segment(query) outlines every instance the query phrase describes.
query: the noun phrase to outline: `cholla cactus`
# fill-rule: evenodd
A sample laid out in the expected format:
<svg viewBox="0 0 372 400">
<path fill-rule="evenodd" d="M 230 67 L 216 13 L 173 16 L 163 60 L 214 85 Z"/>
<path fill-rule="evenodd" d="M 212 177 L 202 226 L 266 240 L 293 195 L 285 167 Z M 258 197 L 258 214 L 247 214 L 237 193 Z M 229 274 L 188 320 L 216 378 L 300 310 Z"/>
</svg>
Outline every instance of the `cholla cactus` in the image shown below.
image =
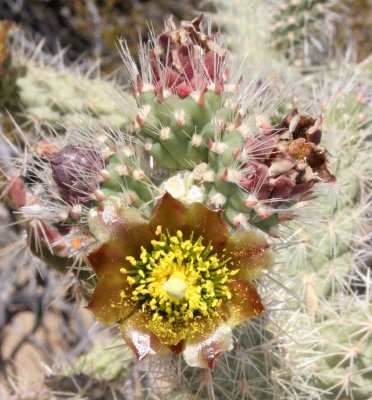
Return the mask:
<svg viewBox="0 0 372 400">
<path fill-rule="evenodd" d="M 212 0 L 211 3 L 215 4 L 217 9 L 212 18 L 228 32 L 227 42 L 230 47 L 237 50 L 241 50 L 243 45 L 245 52 L 252 60 L 263 68 L 267 65 L 267 60 L 270 59 L 271 65 L 275 64 L 276 69 L 284 75 L 288 75 L 288 70 L 283 62 L 277 63 L 278 59 L 289 62 L 298 67 L 307 67 L 315 64 L 320 65 L 330 54 L 330 48 L 335 39 L 338 26 L 341 19 L 345 22 L 345 18 L 340 12 L 347 14 L 343 5 L 333 0 L 269 0 L 257 1 L 233 0 L 229 1 L 221 0 Z M 243 37 L 247 40 L 243 42 L 239 39 Z M 289 74 L 293 76 L 294 71 Z"/>
<path fill-rule="evenodd" d="M 7 31 L 14 25 L 7 22 L 1 22 L 0 29 L 0 86 L 2 94 L 0 104 L 0 111 L 6 106 L 18 124 L 28 129 L 37 126 L 48 127 L 61 132 L 60 122 L 63 118 L 67 121 L 82 120 L 89 120 L 101 126 L 108 126 L 122 128 L 127 121 L 115 99 L 119 95 L 112 81 L 101 79 L 98 67 L 94 68 L 83 64 L 68 68 L 64 65 L 62 53 L 54 57 L 49 56 L 42 51 L 41 45 L 37 46 L 20 33 L 15 34 L 11 51 L 6 48 Z"/>
<path fill-rule="evenodd" d="M 63 136 L 47 139 L 29 147 L 27 163 L 18 166 L 24 173 L 10 179 L 9 193 L 23 214 L 32 250 L 35 254 L 62 269 L 77 266 L 88 272 L 94 271 L 99 280 L 80 275 L 88 284 L 89 307 L 103 323 L 120 323 L 123 338 L 140 360 L 165 353 L 183 354 L 187 365 L 207 368 L 218 367 L 217 357 L 233 347 L 232 328 L 263 313 L 265 303 L 259 295 L 274 292 L 270 284 L 261 289 L 257 282 L 273 264 L 269 242 L 262 232 L 279 235 L 278 224 L 301 215 L 299 208 L 308 198 L 316 197 L 315 186 L 335 180 L 328 167 L 329 153 L 320 144 L 322 119 L 300 114 L 296 109 L 276 123 L 279 101 L 270 87 L 251 75 L 245 63 L 231 62 L 219 36 L 203 30 L 201 17 L 177 27 L 169 19 L 163 33 L 141 51 L 141 74 L 123 44 L 125 64 L 130 75 L 136 104 L 126 102 L 125 116 L 132 121 L 123 132 L 84 123 L 82 128 L 68 122 Z M 233 390 L 235 398 L 259 398 L 273 392 L 270 387 L 276 378 L 290 373 L 279 365 L 277 375 L 272 370 L 271 354 L 274 348 L 266 331 L 267 318 L 261 317 L 248 334 L 243 326 L 238 348 L 230 357 L 249 369 L 238 368 L 242 379 L 247 371 L 257 380 L 257 391 L 234 380 L 227 382 L 220 393 Z M 246 349 L 257 345 L 258 367 L 248 368 L 248 362 L 237 357 L 242 348 L 246 359 L 251 353 Z M 175 199 L 175 193 L 180 194 L 189 205 Z M 213 384 L 207 381 L 207 394 L 211 395 Z M 226 373 L 226 363 L 221 363 L 220 374 Z M 191 185 L 189 193 L 181 189 Z"/>
<path fill-rule="evenodd" d="M 298 235 L 307 242 L 297 248 L 287 258 L 286 274 L 291 275 L 294 271 L 303 284 L 300 292 L 305 298 L 309 340 L 306 346 L 293 346 L 289 352 L 293 355 L 293 361 L 302 364 L 306 358 L 312 369 L 312 385 L 324 391 L 324 398 L 341 398 L 368 399 L 370 389 L 367 383 L 371 369 L 365 365 L 364 355 L 368 356 L 368 350 L 364 352 L 365 340 L 370 340 L 369 326 L 371 317 L 370 300 L 370 275 L 363 259 L 367 259 L 370 253 L 368 232 L 370 224 L 368 214 L 370 198 L 370 165 L 367 161 L 370 153 L 369 133 L 368 129 L 371 119 L 367 85 L 368 63 L 352 67 L 352 72 L 348 71 L 348 67 L 328 72 L 327 80 L 322 83 L 321 97 L 323 108 L 327 111 L 324 122 L 328 129 L 339 131 L 338 140 L 332 145 L 338 160 L 335 165 L 339 183 L 337 192 L 331 191 L 324 199 L 324 204 L 320 214 L 324 220 L 323 235 L 319 236 L 304 227 Z M 331 326 L 337 326 L 337 334 L 332 330 Z M 356 276 L 360 282 L 354 283 Z M 359 336 L 359 332 L 363 332 L 363 337 Z M 314 354 L 309 360 L 308 354 Z M 346 335 L 345 329 L 350 329 Z"/>
<path fill-rule="evenodd" d="M 335 11 L 336 2 L 332 0 L 305 0 L 273 1 L 268 0 L 268 6 L 271 10 L 271 34 L 274 40 L 273 45 L 276 49 L 292 61 L 296 61 L 301 65 L 308 65 L 313 62 L 318 58 L 316 53 L 325 54 L 332 39 L 335 35 L 335 23 L 337 19 L 337 15 Z"/>
</svg>

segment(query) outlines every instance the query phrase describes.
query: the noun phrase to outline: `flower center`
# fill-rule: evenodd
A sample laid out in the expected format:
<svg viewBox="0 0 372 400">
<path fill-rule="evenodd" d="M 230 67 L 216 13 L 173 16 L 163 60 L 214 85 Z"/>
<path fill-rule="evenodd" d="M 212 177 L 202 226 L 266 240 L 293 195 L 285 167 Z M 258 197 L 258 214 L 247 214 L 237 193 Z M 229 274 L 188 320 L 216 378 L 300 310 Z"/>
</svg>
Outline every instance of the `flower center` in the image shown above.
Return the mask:
<svg viewBox="0 0 372 400">
<path fill-rule="evenodd" d="M 131 299 L 138 302 L 142 306 L 142 310 L 151 312 L 154 320 L 165 320 L 171 323 L 176 322 L 186 322 L 198 316 L 205 316 L 215 313 L 217 308 L 221 306 L 225 298 L 230 300 L 231 296 L 228 285 L 231 276 L 237 274 L 238 270 L 232 270 L 230 259 L 212 252 L 212 245 L 203 243 L 203 236 L 194 241 L 193 232 L 188 239 L 184 239 L 182 231 L 177 231 L 175 235 L 162 233 L 162 228 L 158 227 L 156 234 L 160 235 L 160 239 L 151 241 L 152 248 L 147 251 L 143 246 L 138 260 L 131 256 L 126 257 L 132 267 L 131 269 L 122 268 L 121 272 L 125 275 L 128 282 L 133 288 Z"/>
<path fill-rule="evenodd" d="M 176 277 L 171 276 L 164 284 L 163 282 L 163 288 L 168 295 L 174 297 L 178 299 L 181 299 L 185 297 L 185 289 L 187 288 L 187 284 L 183 280 Z"/>
</svg>

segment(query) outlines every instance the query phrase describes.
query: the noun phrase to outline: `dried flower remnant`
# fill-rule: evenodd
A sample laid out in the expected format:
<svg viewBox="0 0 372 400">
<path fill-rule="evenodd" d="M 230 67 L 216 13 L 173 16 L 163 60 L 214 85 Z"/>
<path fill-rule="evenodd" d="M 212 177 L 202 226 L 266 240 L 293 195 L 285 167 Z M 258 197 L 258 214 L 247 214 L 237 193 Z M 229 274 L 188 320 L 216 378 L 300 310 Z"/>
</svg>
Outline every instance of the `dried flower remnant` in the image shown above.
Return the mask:
<svg viewBox="0 0 372 400">
<path fill-rule="evenodd" d="M 272 209 L 296 202 L 308 199 L 311 194 L 311 190 L 315 184 L 320 182 L 333 183 L 335 179 L 328 166 L 331 157 L 325 148 L 319 145 L 321 137 L 321 118 L 315 119 L 306 115 L 299 114 L 298 110 L 294 109 L 279 125 L 272 127 L 266 127 L 261 135 L 246 140 L 243 147 L 244 156 L 248 161 L 244 164 L 246 172 L 243 176 L 241 182 L 242 187 L 252 193 L 250 206 L 255 207 L 261 201 L 265 201 L 265 206 Z M 261 217 L 266 218 L 267 208 Z"/>
<path fill-rule="evenodd" d="M 139 360 L 166 352 L 182 353 L 188 365 L 204 368 L 212 368 L 219 354 L 232 348 L 232 327 L 263 312 L 264 308 L 253 282 L 267 268 L 272 265 L 272 255 L 267 242 L 253 231 L 237 232 L 231 237 L 219 211 L 212 211 L 200 203 L 194 203 L 187 207 L 167 193 L 154 209 L 148 223 L 140 217 L 139 213 L 114 202 L 106 201 L 103 207 L 92 210 L 90 217 L 90 229 L 103 244 L 87 256 L 99 279 L 88 308 L 104 323 L 118 322 L 124 339 L 133 350 Z"/>
</svg>

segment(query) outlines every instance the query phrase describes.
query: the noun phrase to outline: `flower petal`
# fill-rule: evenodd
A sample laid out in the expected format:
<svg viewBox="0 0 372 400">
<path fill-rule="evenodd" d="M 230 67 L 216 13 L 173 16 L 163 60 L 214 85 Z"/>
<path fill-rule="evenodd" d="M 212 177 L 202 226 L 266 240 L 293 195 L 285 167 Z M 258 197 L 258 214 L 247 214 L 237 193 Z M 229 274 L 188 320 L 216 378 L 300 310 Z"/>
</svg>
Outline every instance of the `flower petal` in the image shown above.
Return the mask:
<svg viewBox="0 0 372 400">
<path fill-rule="evenodd" d="M 121 250 L 111 246 L 107 245 L 102 245 L 97 249 L 89 253 L 87 256 L 88 261 L 94 271 L 99 278 L 104 274 L 109 273 L 114 274 L 118 276 L 123 276 L 120 272 L 120 268 L 125 267 L 128 263 L 125 258 L 127 253 Z"/>
<path fill-rule="evenodd" d="M 182 230 L 185 223 L 185 215 L 186 209 L 185 205 L 181 202 L 175 199 L 167 192 L 166 192 L 159 202 L 155 207 L 150 218 L 149 224 L 152 231 L 154 235 L 158 226 L 163 227 L 163 233 L 167 228 L 170 234 L 175 234 L 178 229 Z"/>
<path fill-rule="evenodd" d="M 123 338 L 134 353 L 138 361 L 140 361 L 146 358 L 168 352 L 170 350 L 160 342 L 156 335 L 147 329 L 147 324 L 151 317 L 139 311 L 138 311 L 126 319 L 120 324 L 120 330 Z"/>
<path fill-rule="evenodd" d="M 94 290 L 91 300 L 87 307 L 91 311 L 94 313 L 98 321 L 108 324 L 116 322 L 126 318 L 136 310 L 136 304 L 130 300 L 130 297 L 132 290 L 130 286 L 126 281 L 124 276 L 122 275 L 106 273 L 103 277 L 100 278 L 97 285 Z"/>
<path fill-rule="evenodd" d="M 97 239 L 102 243 L 106 243 L 121 250 L 125 255 L 138 256 L 141 246 L 146 247 L 150 245 L 153 236 L 146 221 L 143 219 L 138 211 L 123 205 L 120 202 L 113 199 L 108 199 L 103 202 L 102 206 L 96 208 L 91 210 L 88 221 L 90 230 Z"/>
<path fill-rule="evenodd" d="M 220 210 L 215 211 L 208 208 L 201 203 L 193 203 L 186 209 L 186 215 L 185 226 L 183 230 L 184 235 L 190 235 L 192 231 L 196 240 L 201 235 L 204 239 L 206 244 L 211 242 L 215 252 L 218 247 L 225 243 L 229 235 L 226 222 L 222 219 L 222 211 Z"/>
<path fill-rule="evenodd" d="M 231 257 L 231 261 L 230 265 L 232 269 L 240 269 L 238 277 L 250 281 L 257 278 L 262 274 L 262 270 L 269 268 L 273 265 L 274 258 L 269 245 L 266 241 L 263 236 L 259 235 L 254 231 L 241 231 L 229 237 L 225 246 L 226 252 L 226 256 Z"/>
<path fill-rule="evenodd" d="M 181 230 L 187 239 L 193 231 L 195 240 L 200 236 L 204 237 L 206 245 L 210 241 L 215 248 L 225 243 L 228 237 L 228 231 L 227 226 L 221 215 L 221 211 L 215 211 L 208 208 L 201 203 L 196 202 L 187 207 L 181 202 L 175 199 L 167 192 L 163 197 L 155 208 L 150 220 L 150 224 L 153 234 L 157 227 L 161 226 L 172 234 L 175 234 L 177 230 Z"/>
<path fill-rule="evenodd" d="M 193 367 L 206 368 L 213 369 L 215 363 L 219 355 L 224 352 L 232 349 L 232 331 L 230 326 L 220 321 L 211 321 L 207 319 L 202 319 L 194 322 L 191 328 L 190 333 L 186 339 L 185 343 L 185 347 L 183 355 L 187 364 Z"/>
<path fill-rule="evenodd" d="M 255 317 L 262 313 L 264 310 L 264 306 L 262 305 L 260 297 L 255 287 L 251 284 L 245 281 L 237 279 L 233 279 L 229 284 L 229 289 L 232 294 L 232 297 L 226 304 L 229 325 L 233 327 L 245 321 Z"/>
</svg>

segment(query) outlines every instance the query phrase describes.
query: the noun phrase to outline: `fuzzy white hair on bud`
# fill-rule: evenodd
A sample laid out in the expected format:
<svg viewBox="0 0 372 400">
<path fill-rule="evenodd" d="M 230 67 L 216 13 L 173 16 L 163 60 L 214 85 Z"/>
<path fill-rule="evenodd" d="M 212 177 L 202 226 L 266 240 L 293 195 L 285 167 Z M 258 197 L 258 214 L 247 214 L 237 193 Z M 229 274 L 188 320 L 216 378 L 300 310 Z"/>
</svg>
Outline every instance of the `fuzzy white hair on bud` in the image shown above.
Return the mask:
<svg viewBox="0 0 372 400">
<path fill-rule="evenodd" d="M 151 106 L 149 105 L 143 105 L 138 111 L 138 117 L 141 122 L 144 123 L 146 120 L 151 111 Z"/>
<path fill-rule="evenodd" d="M 126 176 L 130 175 L 130 170 L 128 166 L 124 164 L 121 164 L 115 167 L 115 171 L 120 175 L 118 176 Z"/>
<path fill-rule="evenodd" d="M 226 168 L 225 173 L 223 176 L 223 180 L 227 182 L 234 183 L 238 185 L 240 184 L 242 177 L 243 176 L 242 171 L 235 169 L 230 168 Z"/>
<path fill-rule="evenodd" d="M 144 147 L 147 152 L 151 151 L 153 147 L 153 142 L 149 139 L 148 139 L 145 144 Z"/>
</svg>

